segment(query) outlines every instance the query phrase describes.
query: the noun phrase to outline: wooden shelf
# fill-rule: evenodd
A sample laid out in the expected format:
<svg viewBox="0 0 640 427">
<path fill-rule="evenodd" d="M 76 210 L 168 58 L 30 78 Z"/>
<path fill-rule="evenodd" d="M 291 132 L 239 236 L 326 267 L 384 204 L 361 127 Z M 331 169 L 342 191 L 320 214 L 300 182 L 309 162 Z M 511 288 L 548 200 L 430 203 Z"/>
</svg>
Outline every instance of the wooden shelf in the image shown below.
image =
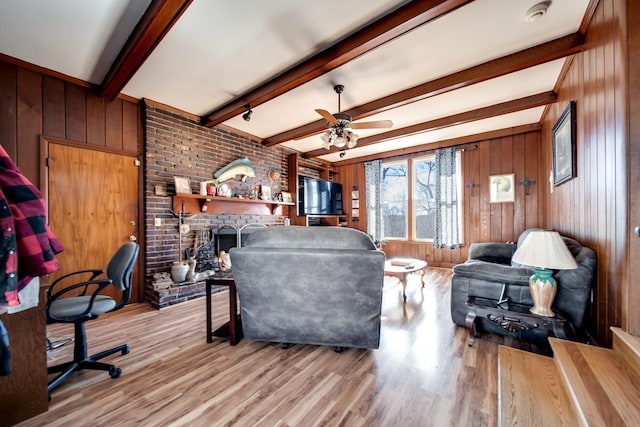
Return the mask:
<svg viewBox="0 0 640 427">
<path fill-rule="evenodd" d="M 318 215 L 310 214 L 306 216 L 306 226 L 342 226 L 346 224 L 347 220 L 346 215 Z"/>
<path fill-rule="evenodd" d="M 272 201 L 245 199 L 216 196 L 205 196 L 194 194 L 179 194 L 173 197 L 173 211 L 176 213 L 180 212 L 187 213 L 228 214 L 251 214 L 274 215 L 284 215 L 284 206 L 294 206 L 294 203 L 289 203 Z"/>
</svg>

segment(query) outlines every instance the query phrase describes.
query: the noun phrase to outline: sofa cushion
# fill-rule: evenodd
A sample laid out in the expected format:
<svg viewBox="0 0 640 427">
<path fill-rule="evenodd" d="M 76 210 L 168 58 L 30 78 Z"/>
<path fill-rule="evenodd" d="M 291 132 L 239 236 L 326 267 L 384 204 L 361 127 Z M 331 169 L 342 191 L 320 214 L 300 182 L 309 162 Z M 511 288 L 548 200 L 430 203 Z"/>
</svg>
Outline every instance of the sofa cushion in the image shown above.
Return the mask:
<svg viewBox="0 0 640 427">
<path fill-rule="evenodd" d="M 499 264 L 478 260 L 470 260 L 464 263 L 454 266 L 453 270 L 455 275 L 463 277 L 467 277 L 494 282 L 517 284 L 519 285 L 528 286 L 530 277 L 533 273 L 533 269 L 526 267 L 522 267 L 518 268 L 507 265 Z"/>
</svg>

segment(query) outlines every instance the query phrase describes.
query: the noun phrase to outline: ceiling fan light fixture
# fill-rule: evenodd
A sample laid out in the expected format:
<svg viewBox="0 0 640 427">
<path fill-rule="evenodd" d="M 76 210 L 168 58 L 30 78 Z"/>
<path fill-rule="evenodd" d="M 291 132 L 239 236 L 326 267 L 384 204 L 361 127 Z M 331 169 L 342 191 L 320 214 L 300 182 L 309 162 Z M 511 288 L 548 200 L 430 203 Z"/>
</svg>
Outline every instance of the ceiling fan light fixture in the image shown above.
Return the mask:
<svg viewBox="0 0 640 427">
<path fill-rule="evenodd" d="M 351 131 L 351 129 L 384 128 L 390 127 L 394 124 L 389 120 L 380 120 L 353 124 L 351 115 L 341 112 L 341 98 L 340 96 L 344 89 L 344 85 L 335 85 L 334 90 L 338 96 L 338 113 L 332 114 L 323 109 L 315 109 L 316 112 L 327 121 L 329 129 L 320 135 L 323 148 L 330 149 L 331 145 L 344 150 L 343 147 L 352 148 L 356 146 L 359 136 Z"/>
<path fill-rule="evenodd" d="M 360 137 L 356 134 L 352 132 L 348 132 L 347 137 L 347 148 L 354 148 L 356 145 L 359 138 Z"/>
<path fill-rule="evenodd" d="M 347 138 L 344 136 L 340 135 L 336 137 L 334 143 L 333 143 L 336 147 L 341 148 L 345 146 L 347 142 Z"/>
<path fill-rule="evenodd" d="M 332 135 L 330 131 L 326 131 L 322 133 L 320 137 L 321 141 L 325 144 L 331 144 L 330 140 L 331 136 Z"/>
</svg>

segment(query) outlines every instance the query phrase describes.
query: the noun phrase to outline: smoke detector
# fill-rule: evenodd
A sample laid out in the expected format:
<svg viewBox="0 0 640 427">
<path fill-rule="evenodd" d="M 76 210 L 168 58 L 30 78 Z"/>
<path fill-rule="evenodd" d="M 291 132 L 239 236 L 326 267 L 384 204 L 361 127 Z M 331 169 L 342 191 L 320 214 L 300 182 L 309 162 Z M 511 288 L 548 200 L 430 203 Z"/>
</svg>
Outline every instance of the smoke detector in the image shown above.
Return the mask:
<svg viewBox="0 0 640 427">
<path fill-rule="evenodd" d="M 533 6 L 527 10 L 525 17 L 525 21 L 530 22 L 534 22 L 539 20 L 547 13 L 548 9 L 552 2 L 550 1 L 543 1 Z"/>
</svg>

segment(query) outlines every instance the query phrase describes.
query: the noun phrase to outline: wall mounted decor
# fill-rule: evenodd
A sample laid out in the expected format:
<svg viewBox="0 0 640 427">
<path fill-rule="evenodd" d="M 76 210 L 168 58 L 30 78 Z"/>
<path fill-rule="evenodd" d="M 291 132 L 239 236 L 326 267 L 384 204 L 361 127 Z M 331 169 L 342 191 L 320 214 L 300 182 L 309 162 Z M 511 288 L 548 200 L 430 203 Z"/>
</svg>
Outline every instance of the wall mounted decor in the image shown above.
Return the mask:
<svg viewBox="0 0 640 427">
<path fill-rule="evenodd" d="M 575 177 L 576 177 L 576 101 L 571 101 L 567 106 L 557 122 L 554 126 L 552 132 L 553 179 L 553 185 L 557 186 Z"/>
<path fill-rule="evenodd" d="M 514 179 L 515 174 L 511 173 L 512 174 L 493 175 L 489 177 L 490 199 L 490 203 L 515 202 Z"/>
</svg>

